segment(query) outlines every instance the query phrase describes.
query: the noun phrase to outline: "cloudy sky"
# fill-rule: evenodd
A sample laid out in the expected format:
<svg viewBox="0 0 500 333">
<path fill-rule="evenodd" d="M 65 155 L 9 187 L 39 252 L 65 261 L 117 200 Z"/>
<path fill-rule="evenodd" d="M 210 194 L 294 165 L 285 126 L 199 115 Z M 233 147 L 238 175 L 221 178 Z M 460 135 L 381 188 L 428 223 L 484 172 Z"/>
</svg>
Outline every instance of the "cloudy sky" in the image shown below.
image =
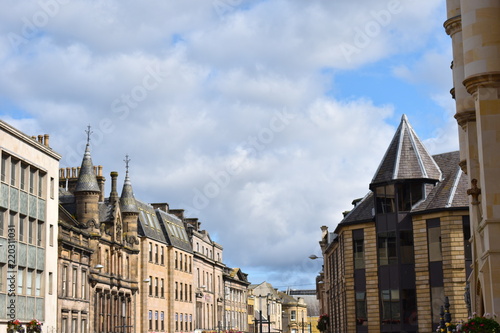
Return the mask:
<svg viewBox="0 0 500 333">
<path fill-rule="evenodd" d="M 404 112 L 432 154 L 459 149 L 451 99 L 450 42 L 442 27 L 446 15 L 444 0 L 169 0 L 131 1 L 48 0 L 30 1 L 0 0 L 0 117 L 29 135 L 49 133 L 52 148 L 63 155 L 61 167 L 80 165 L 89 123 L 92 127 L 92 153 L 94 164 L 103 165 L 105 174 L 117 170 L 123 182 L 125 154 L 131 156 L 130 173 L 136 198 L 146 202 L 168 202 L 172 208 L 183 208 L 187 217 L 198 217 L 215 240 L 224 246 L 224 262 L 248 273 L 251 283 L 269 282 L 280 288 L 312 288 L 321 263 L 307 259 L 311 253 L 319 254 L 320 227 L 325 224 L 333 230 L 355 198 L 365 196 L 370 181 Z"/>
</svg>

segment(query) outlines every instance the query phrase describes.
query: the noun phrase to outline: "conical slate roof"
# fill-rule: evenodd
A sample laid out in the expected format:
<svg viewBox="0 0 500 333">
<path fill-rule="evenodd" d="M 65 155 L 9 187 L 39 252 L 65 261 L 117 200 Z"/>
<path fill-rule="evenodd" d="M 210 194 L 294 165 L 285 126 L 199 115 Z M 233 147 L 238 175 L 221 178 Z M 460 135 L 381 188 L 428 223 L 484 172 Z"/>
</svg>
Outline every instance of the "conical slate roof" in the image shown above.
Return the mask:
<svg viewBox="0 0 500 333">
<path fill-rule="evenodd" d="M 377 170 L 372 180 L 371 185 L 390 182 L 398 180 L 425 179 L 436 181 L 441 180 L 442 174 L 440 169 L 435 161 L 427 151 L 408 121 L 406 115 L 403 115 L 399 126 L 384 157 Z"/>
<path fill-rule="evenodd" d="M 76 187 L 74 192 L 100 192 L 100 188 L 99 188 L 92 161 L 90 153 L 90 146 L 87 142 L 86 148 L 77 180 Z"/>
<path fill-rule="evenodd" d="M 128 167 L 128 161 L 127 163 L 127 167 L 125 179 L 120 200 L 120 207 L 122 212 L 127 213 L 137 213 L 139 212 L 137 206 L 136 201 L 133 194 L 133 191 L 131 183 L 129 176 Z"/>
</svg>

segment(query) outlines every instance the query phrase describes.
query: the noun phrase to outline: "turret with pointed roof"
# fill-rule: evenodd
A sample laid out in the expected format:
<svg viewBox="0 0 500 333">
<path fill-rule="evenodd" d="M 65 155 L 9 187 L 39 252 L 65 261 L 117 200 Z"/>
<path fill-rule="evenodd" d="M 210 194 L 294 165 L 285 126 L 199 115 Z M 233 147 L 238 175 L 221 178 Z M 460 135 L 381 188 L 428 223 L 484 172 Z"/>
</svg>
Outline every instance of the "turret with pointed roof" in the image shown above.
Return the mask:
<svg viewBox="0 0 500 333">
<path fill-rule="evenodd" d="M 100 188 L 98 184 L 91 157 L 90 150 L 90 126 L 88 126 L 87 135 L 87 143 L 78 178 L 74 192 L 76 203 L 76 216 L 78 220 L 86 225 L 98 230 L 99 230 L 99 209 L 98 205 L 100 193 Z"/>
<path fill-rule="evenodd" d="M 403 115 L 399 126 L 395 134 L 387 151 L 386 152 L 370 185 L 371 188 L 379 184 L 390 183 L 401 180 L 428 180 L 432 182 L 440 181 L 442 177 L 441 171 L 434 159 L 428 152 L 411 126 L 406 116 L 407 115 Z"/>
<path fill-rule="evenodd" d="M 127 155 L 125 160 L 126 166 L 126 174 L 124 183 L 120 199 L 120 208 L 124 225 L 125 231 L 124 237 L 130 244 L 134 244 L 137 237 L 137 227 L 139 211 L 133 193 L 132 185 L 129 176 L 129 164 L 130 160 Z"/>
</svg>

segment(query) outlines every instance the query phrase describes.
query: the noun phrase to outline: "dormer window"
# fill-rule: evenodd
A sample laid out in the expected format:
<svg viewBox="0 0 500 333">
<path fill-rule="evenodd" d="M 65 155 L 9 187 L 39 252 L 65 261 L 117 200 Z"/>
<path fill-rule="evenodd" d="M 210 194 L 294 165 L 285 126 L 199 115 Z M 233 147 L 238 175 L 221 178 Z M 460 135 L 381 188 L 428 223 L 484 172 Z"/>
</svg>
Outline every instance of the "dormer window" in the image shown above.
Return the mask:
<svg viewBox="0 0 500 333">
<path fill-rule="evenodd" d="M 424 198 L 424 184 L 420 182 L 406 182 L 404 183 L 392 184 L 379 186 L 375 188 L 376 212 L 378 214 L 383 214 L 392 213 L 398 211 L 398 212 L 411 211 L 412 207 Z"/>
</svg>

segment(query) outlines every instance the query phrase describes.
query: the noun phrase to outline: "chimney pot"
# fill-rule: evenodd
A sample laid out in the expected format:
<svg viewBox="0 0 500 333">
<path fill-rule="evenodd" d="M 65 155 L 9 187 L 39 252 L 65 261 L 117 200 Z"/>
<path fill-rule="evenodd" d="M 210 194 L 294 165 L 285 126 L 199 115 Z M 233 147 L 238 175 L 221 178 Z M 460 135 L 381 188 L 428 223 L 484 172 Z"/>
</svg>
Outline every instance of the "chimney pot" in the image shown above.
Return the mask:
<svg viewBox="0 0 500 333">
<path fill-rule="evenodd" d="M 44 134 L 44 145 L 47 147 L 49 147 L 49 134 Z"/>
</svg>

